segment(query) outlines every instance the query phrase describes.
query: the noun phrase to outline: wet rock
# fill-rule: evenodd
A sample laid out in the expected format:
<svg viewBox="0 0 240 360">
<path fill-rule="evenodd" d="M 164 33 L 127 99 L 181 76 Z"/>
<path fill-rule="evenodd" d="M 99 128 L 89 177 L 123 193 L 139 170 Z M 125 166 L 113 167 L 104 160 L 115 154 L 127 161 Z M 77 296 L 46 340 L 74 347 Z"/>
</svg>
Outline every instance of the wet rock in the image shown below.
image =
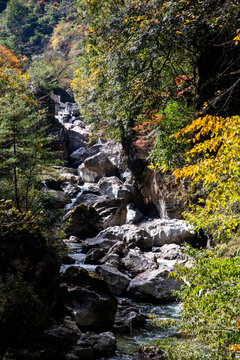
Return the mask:
<svg viewBox="0 0 240 360">
<path fill-rule="evenodd" d="M 143 327 L 146 321 L 146 317 L 142 314 L 139 311 L 137 307 L 132 306 L 129 302 L 124 299 L 119 301 L 118 309 L 116 314 L 114 327 L 114 331 L 118 333 L 126 334 L 131 332 L 133 328 L 134 329 L 135 329 Z"/>
<path fill-rule="evenodd" d="M 127 256 L 121 259 L 121 268 L 128 271 L 129 272 L 134 276 L 138 275 L 139 274 L 148 270 L 156 270 L 158 267 L 157 263 L 154 260 L 154 258 L 150 260 L 150 259 L 145 256 L 139 249 L 130 249 L 130 250 Z"/>
<path fill-rule="evenodd" d="M 105 254 L 105 250 L 100 248 L 94 248 L 90 250 L 89 250 L 85 259 L 84 263 L 87 264 L 92 264 L 96 265 L 99 264 L 99 260 L 103 258 Z"/>
<path fill-rule="evenodd" d="M 149 270 L 137 276 L 131 281 L 127 290 L 130 295 L 140 300 L 145 301 L 156 301 L 165 302 L 174 300 L 175 298 L 173 291 L 180 290 L 181 284 L 182 286 L 183 282 L 174 278 L 168 277 L 171 270 L 167 267 L 163 266 L 161 269 L 155 270 Z"/>
<path fill-rule="evenodd" d="M 97 154 L 92 156 L 86 159 L 83 164 L 80 165 L 78 169 L 79 170 L 79 174 L 83 180 L 83 181 L 88 182 L 97 182 L 103 177 L 114 176 L 116 173 L 117 168 L 116 167 L 109 159 L 104 153 L 99 153 Z"/>
<path fill-rule="evenodd" d="M 73 235 L 69 237 L 68 241 L 71 243 L 81 243 L 81 241 L 77 236 L 73 236 Z"/>
<path fill-rule="evenodd" d="M 102 265 L 98 265 L 96 269 L 96 273 L 98 274 L 106 281 L 114 295 L 120 296 L 120 295 L 124 294 L 130 282 L 130 278 L 126 275 L 122 273 L 115 268 L 110 266 Z"/>
<path fill-rule="evenodd" d="M 65 232 L 70 235 L 78 236 L 81 239 L 85 239 L 85 238 L 94 236 L 100 232 L 101 228 L 101 220 L 95 209 L 90 206 L 82 205 L 78 205 L 72 209 L 65 215 L 63 219 Z"/>
<path fill-rule="evenodd" d="M 82 194 L 86 194 L 91 193 L 96 195 L 100 195 L 98 184 L 92 183 L 83 183 L 85 184 L 80 187 Z"/>
<path fill-rule="evenodd" d="M 163 245 L 160 249 L 160 257 L 164 259 L 171 260 L 184 260 L 187 258 L 185 254 L 181 251 L 181 247 L 179 245 L 175 244 L 165 244 L 167 245 Z"/>
<path fill-rule="evenodd" d="M 72 198 L 76 197 L 79 192 L 79 186 L 77 184 L 68 182 L 64 182 L 61 186 L 61 190 L 65 192 L 70 198 Z"/>
<path fill-rule="evenodd" d="M 77 332 L 72 330 L 62 325 L 55 325 L 57 326 L 53 326 L 49 329 L 43 332 L 40 338 L 41 343 L 51 348 L 51 349 L 55 349 L 57 350 L 62 349 L 66 349 L 76 344 L 80 336 L 81 335 Z"/>
<path fill-rule="evenodd" d="M 116 243 L 117 240 L 113 240 L 106 238 L 104 238 L 99 235 L 97 237 L 86 240 L 83 245 L 82 251 L 86 254 L 89 250 L 98 248 L 103 249 L 106 251 L 115 243 Z"/>
<path fill-rule="evenodd" d="M 128 251 L 126 245 L 123 241 L 117 241 L 108 251 L 108 255 L 115 254 L 120 255 L 118 256 L 122 257 L 126 255 Z"/>
<path fill-rule="evenodd" d="M 96 334 L 92 332 L 87 332 L 86 334 L 82 335 L 78 342 L 78 347 L 84 348 L 92 348 L 93 350 L 94 355 L 98 357 L 101 356 L 107 356 L 114 355 L 116 348 L 116 340 L 113 333 L 109 331 L 108 332 L 104 332 L 99 334 Z M 75 352 L 76 354 L 76 349 Z"/>
<path fill-rule="evenodd" d="M 74 319 L 80 330 L 103 331 L 110 330 L 113 326 L 115 316 L 117 308 L 117 300 L 112 294 L 106 282 L 98 276 L 94 274 L 88 273 L 85 269 L 77 267 L 69 267 L 61 278 L 62 283 L 61 288 L 61 295 L 64 303 L 68 310 L 71 312 Z"/>
<path fill-rule="evenodd" d="M 189 241 L 194 238 L 194 232 L 190 226 L 186 222 L 182 220 L 170 219 L 158 219 L 149 221 L 139 224 L 145 231 L 149 233 L 149 234 L 153 240 L 153 244 L 156 246 L 161 246 L 165 244 L 172 244 L 170 243 L 180 244 L 186 241 Z"/>
<path fill-rule="evenodd" d="M 101 264 L 114 267 L 117 268 L 119 267 L 119 264 L 120 258 L 118 254 L 107 254 L 107 255 L 103 257 L 100 261 L 100 265 Z"/>
<path fill-rule="evenodd" d="M 116 199 L 118 198 L 122 198 L 124 199 L 126 203 L 130 201 L 132 197 L 133 187 L 132 189 L 131 185 L 125 186 L 120 179 L 115 176 L 111 176 L 113 177 L 104 177 L 100 179 L 98 183 L 100 191 L 101 194 L 107 196 L 107 197 Z"/>
</svg>

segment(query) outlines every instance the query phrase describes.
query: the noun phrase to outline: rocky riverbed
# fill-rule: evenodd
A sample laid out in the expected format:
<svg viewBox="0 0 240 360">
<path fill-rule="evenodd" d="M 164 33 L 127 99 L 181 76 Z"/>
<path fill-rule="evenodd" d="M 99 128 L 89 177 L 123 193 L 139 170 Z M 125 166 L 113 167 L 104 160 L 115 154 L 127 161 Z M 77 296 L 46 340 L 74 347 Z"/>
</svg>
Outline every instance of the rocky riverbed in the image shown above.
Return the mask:
<svg viewBox="0 0 240 360">
<path fill-rule="evenodd" d="M 182 282 L 168 276 L 177 262 L 181 263 L 189 261 L 179 247 L 185 241 L 194 242 L 195 234 L 185 221 L 177 219 L 169 219 L 166 212 L 164 218 L 153 218 L 144 204 L 126 160 L 121 144 L 108 141 L 93 136 L 81 117 L 77 106 L 72 103 L 62 103 L 58 101 L 56 105 L 56 117 L 63 126 L 68 159 L 68 167 L 58 167 L 59 179 L 49 178 L 44 181 L 45 189 L 54 193 L 59 204 L 65 207 L 65 214 L 63 220 L 67 237 L 64 241 L 69 251 L 68 262 L 61 267 L 61 299 L 65 309 L 65 318 L 61 324 L 54 325 L 42 335 L 42 341 L 56 344 L 56 353 L 62 354 L 60 358 L 76 360 L 107 359 L 148 359 L 150 355 L 137 353 L 138 345 L 151 343 L 154 338 L 165 337 L 169 335 L 167 331 L 162 331 L 152 325 L 148 315 L 154 313 L 164 318 L 177 316 L 179 305 L 175 301 L 174 291 L 180 289 Z M 159 359 L 163 357 L 158 350 L 151 358 Z"/>
</svg>

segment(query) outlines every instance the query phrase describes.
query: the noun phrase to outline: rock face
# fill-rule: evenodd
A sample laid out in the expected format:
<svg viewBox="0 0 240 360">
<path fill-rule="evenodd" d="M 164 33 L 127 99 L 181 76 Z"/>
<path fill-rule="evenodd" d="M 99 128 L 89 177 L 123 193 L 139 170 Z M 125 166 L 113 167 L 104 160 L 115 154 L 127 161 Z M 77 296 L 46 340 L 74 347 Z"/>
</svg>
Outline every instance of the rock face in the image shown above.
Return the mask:
<svg viewBox="0 0 240 360">
<path fill-rule="evenodd" d="M 167 245 L 163 245 L 160 249 L 160 254 L 161 258 L 169 260 L 184 260 L 186 259 L 186 255 L 182 253 L 180 246 L 176 244 L 165 244 Z"/>
<path fill-rule="evenodd" d="M 117 169 L 116 167 L 109 159 L 104 153 L 97 153 L 97 154 L 90 157 L 85 160 L 83 164 L 80 165 L 78 169 L 80 177 L 81 177 L 83 181 L 88 182 L 97 182 L 103 177 L 115 176 Z"/>
<path fill-rule="evenodd" d="M 119 296 L 124 294 L 128 286 L 130 281 L 129 277 L 125 275 L 113 267 L 104 265 L 99 265 L 101 266 L 97 266 L 96 270 L 97 274 L 98 274 L 106 281 L 114 295 Z"/>
<path fill-rule="evenodd" d="M 77 325 L 79 326 L 80 330 L 104 331 L 111 330 L 113 326 L 115 316 L 117 308 L 117 300 L 112 294 L 104 280 L 95 275 L 89 274 L 85 269 L 73 267 L 69 267 L 62 276 L 61 292 L 63 301 L 65 305 L 72 313 Z"/>
<path fill-rule="evenodd" d="M 161 269 L 150 271 L 152 270 L 147 270 L 147 271 L 137 276 L 131 281 L 127 290 L 129 294 L 140 300 L 144 301 L 150 301 L 148 300 L 156 301 L 165 302 L 174 300 L 175 298 L 173 291 L 180 290 L 180 288 L 183 283 L 179 280 L 176 281 L 174 278 L 168 277 L 170 272 L 168 267 L 162 267 Z"/>
</svg>

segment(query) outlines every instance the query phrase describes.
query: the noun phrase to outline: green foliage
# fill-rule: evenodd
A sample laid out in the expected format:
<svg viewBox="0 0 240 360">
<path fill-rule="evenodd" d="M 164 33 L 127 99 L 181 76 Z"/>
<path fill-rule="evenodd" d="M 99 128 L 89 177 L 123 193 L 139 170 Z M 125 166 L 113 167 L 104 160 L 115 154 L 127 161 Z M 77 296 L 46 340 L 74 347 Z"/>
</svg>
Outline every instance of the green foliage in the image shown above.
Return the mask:
<svg viewBox="0 0 240 360">
<path fill-rule="evenodd" d="M 187 105 L 184 101 L 176 100 L 169 100 L 165 106 L 161 122 L 156 132 L 156 139 L 153 148 L 149 157 L 149 159 L 152 164 L 154 168 L 158 168 L 167 170 L 173 166 L 179 165 L 183 163 L 183 152 L 186 151 L 186 145 L 182 143 L 177 142 L 175 138 L 171 137 L 172 133 L 179 131 L 182 127 L 190 122 L 191 117 L 193 113 L 193 109 Z"/>
<path fill-rule="evenodd" d="M 46 46 L 50 39 L 54 27 L 60 19 L 64 18 L 71 10 L 72 6 L 72 0 L 54 1 L 40 1 L 34 0 L 27 2 L 20 0 L 9 0 L 6 8 L 1 15 L 1 22 L 3 26 L 0 29 L 0 34 L 1 42 L 21 55 L 30 56 L 37 53 L 41 53 L 44 46 Z"/>
<path fill-rule="evenodd" d="M 220 257 L 216 251 L 207 251 L 199 252 L 191 249 L 190 254 L 195 256 L 190 267 L 178 267 L 178 275 L 187 283 L 178 294 L 182 304 L 181 316 L 179 322 L 179 330 L 182 337 L 189 339 L 176 344 L 167 344 L 165 348 L 168 359 L 192 359 L 196 360 L 199 359 L 224 360 L 233 358 L 234 351 L 233 350 L 240 342 L 240 329 L 239 324 L 240 314 L 239 310 L 240 292 L 239 275 L 240 277 L 240 261 L 239 256 L 233 256 L 232 258 Z"/>
<path fill-rule="evenodd" d="M 52 193 L 48 191 L 48 192 L 39 191 L 36 196 L 35 196 L 31 205 L 31 209 L 33 213 L 37 217 L 39 226 L 42 228 L 49 229 L 49 226 L 52 226 L 58 223 L 63 215 L 64 215 L 64 209 L 59 209 L 57 205 L 55 195 Z"/>
<path fill-rule="evenodd" d="M 15 277 L 11 276 L 4 284 L 2 283 L 0 287 L 0 317 L 1 327 L 0 331 L 1 345 L 1 349 L 8 346 L 13 346 L 17 347 L 24 346 L 25 342 L 30 340 L 46 326 L 47 312 L 42 302 L 41 302 L 30 284 L 22 280 L 21 277 Z"/>
</svg>

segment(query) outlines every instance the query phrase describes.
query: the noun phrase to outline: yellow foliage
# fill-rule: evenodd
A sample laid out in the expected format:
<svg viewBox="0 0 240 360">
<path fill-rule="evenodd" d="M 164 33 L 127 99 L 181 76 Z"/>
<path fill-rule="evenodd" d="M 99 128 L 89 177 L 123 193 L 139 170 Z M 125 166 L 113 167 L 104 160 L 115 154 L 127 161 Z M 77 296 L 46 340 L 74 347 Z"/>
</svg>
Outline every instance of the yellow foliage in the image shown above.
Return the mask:
<svg viewBox="0 0 240 360">
<path fill-rule="evenodd" d="M 174 173 L 177 183 L 180 179 L 187 178 L 191 179 L 191 185 L 200 184 L 207 195 L 204 201 L 204 206 L 195 206 L 195 214 L 200 217 L 197 221 L 193 214 L 189 217 L 196 223 L 199 222 L 201 217 L 205 217 L 205 224 L 209 221 L 213 222 L 217 219 L 218 225 L 220 230 L 220 224 L 222 229 L 229 233 L 230 229 L 236 228 L 239 224 L 240 219 L 238 215 L 232 210 L 235 205 L 240 203 L 240 186 L 239 188 L 240 177 L 240 117 L 236 116 L 224 118 L 207 114 L 204 118 L 199 117 L 186 127 L 182 129 L 175 135 L 176 139 L 183 137 L 192 136 L 192 149 L 185 154 L 188 162 L 182 169 L 175 169 Z"/>
</svg>

